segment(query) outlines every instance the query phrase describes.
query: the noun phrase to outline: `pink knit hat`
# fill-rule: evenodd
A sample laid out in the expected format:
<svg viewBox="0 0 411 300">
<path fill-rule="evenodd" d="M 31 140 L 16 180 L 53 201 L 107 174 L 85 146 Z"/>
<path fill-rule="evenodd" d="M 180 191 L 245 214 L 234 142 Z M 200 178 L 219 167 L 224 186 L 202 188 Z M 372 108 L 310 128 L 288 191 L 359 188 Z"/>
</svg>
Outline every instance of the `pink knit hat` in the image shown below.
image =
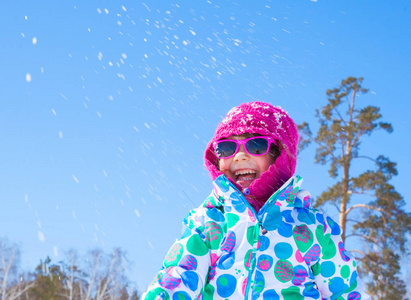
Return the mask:
<svg viewBox="0 0 411 300">
<path fill-rule="evenodd" d="M 276 140 L 281 152 L 280 156 L 276 160 L 274 164 L 256 180 L 252 182 L 248 189 L 247 194 L 256 198 L 265 198 L 265 200 L 285 182 L 293 176 L 296 166 L 296 160 L 298 141 L 299 135 L 295 123 L 288 115 L 286 111 L 279 107 L 275 107 L 270 104 L 261 102 L 244 103 L 231 109 L 226 116 L 218 126 L 212 139 L 207 145 L 204 158 L 206 167 L 214 181 L 221 173 L 216 166 L 217 158 L 214 152 L 213 146 L 213 142 L 233 135 L 240 135 L 246 133 L 255 134 L 259 134 L 272 137 Z"/>
</svg>

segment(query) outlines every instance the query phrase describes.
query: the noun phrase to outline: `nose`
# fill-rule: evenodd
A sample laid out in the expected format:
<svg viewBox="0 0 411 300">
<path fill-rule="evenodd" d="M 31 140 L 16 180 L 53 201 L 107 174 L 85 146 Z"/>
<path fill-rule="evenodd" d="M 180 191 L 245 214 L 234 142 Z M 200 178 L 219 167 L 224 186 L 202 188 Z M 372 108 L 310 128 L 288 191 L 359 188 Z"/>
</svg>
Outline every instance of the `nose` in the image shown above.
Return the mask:
<svg viewBox="0 0 411 300">
<path fill-rule="evenodd" d="M 243 145 L 240 145 L 240 147 L 237 153 L 235 154 L 234 159 L 235 162 L 246 161 L 250 160 L 249 155 L 245 150 Z"/>
</svg>

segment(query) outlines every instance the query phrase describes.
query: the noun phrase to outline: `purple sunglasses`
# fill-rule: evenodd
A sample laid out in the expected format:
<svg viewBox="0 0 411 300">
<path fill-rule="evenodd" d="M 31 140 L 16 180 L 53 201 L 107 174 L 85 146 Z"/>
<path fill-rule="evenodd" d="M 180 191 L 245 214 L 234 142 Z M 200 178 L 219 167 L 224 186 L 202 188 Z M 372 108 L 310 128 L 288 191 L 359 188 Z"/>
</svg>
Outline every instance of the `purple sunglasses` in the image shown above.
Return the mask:
<svg viewBox="0 0 411 300">
<path fill-rule="evenodd" d="M 227 159 L 232 157 L 239 151 L 240 145 L 243 145 L 246 152 L 251 155 L 255 156 L 259 156 L 264 155 L 268 153 L 271 143 L 275 145 L 276 144 L 273 138 L 268 136 L 257 136 L 241 140 L 234 140 L 230 139 L 217 141 L 213 143 L 214 150 L 217 157 L 223 159 Z"/>
</svg>

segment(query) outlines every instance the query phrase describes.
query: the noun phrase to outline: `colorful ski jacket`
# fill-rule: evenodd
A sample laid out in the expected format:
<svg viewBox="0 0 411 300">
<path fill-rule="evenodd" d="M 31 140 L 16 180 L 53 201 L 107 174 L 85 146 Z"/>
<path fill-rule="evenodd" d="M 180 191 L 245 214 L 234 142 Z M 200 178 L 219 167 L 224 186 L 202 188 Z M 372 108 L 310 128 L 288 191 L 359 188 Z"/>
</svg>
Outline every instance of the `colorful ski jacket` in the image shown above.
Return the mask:
<svg viewBox="0 0 411 300">
<path fill-rule="evenodd" d="M 176 241 L 167 254 L 161 269 L 143 297 L 144 300 L 153 299 L 175 300 L 180 299 L 244 299 L 261 300 L 287 299 L 291 300 L 304 299 L 364 299 L 368 297 L 357 286 L 356 262 L 345 249 L 340 237 L 341 231 L 339 225 L 323 212 L 310 207 L 310 196 L 308 192 L 299 190 L 303 179 L 298 176 L 292 177 L 276 192 L 272 195 L 257 214 L 242 194 L 225 176 L 221 175 L 214 182 L 214 191 L 199 208 L 190 211 L 184 221 L 185 230 L 180 239 Z"/>
</svg>

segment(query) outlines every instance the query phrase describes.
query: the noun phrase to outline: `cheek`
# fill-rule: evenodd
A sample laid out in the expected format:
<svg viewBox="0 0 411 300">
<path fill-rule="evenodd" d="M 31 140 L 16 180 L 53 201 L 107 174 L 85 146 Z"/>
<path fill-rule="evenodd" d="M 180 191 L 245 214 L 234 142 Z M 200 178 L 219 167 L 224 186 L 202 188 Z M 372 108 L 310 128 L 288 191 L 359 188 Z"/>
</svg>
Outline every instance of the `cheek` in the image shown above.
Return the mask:
<svg viewBox="0 0 411 300">
<path fill-rule="evenodd" d="M 274 164 L 275 160 L 270 156 L 269 155 L 267 156 L 260 157 L 259 164 L 260 169 L 261 173 L 262 173 L 268 170 L 271 165 Z"/>
<path fill-rule="evenodd" d="M 219 168 L 222 173 L 226 175 L 225 172 L 228 172 L 231 164 L 231 160 L 233 159 L 220 159 L 219 162 Z"/>
</svg>

